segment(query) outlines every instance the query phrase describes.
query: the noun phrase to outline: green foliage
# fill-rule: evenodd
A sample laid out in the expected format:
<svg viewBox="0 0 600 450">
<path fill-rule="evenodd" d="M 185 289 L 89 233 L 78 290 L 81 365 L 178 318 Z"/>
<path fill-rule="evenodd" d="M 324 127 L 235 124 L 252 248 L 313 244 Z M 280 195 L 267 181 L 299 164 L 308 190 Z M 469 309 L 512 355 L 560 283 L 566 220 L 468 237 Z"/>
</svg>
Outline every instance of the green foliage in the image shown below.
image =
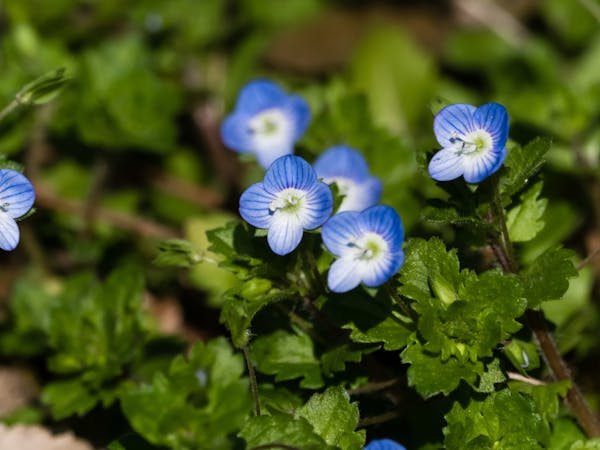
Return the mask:
<svg viewBox="0 0 600 450">
<path fill-rule="evenodd" d="M 533 399 L 527 396 L 509 389 L 505 389 L 488 395 L 482 402 L 472 398 L 465 408 L 456 402 L 452 409 L 446 416 L 447 425 L 444 429 L 445 439 L 445 449 L 479 449 L 483 448 L 526 449 L 543 449 L 549 438 L 550 428 Z"/>
<path fill-rule="evenodd" d="M 365 438 L 364 431 L 354 431 L 358 424 L 359 413 L 357 404 L 349 402 L 349 397 L 345 390 L 339 386 L 329 387 L 323 394 L 315 394 L 302 406 L 296 410 L 294 416 L 278 414 L 269 416 L 251 417 L 240 433 L 249 448 L 261 445 L 278 444 L 283 444 L 291 446 L 299 446 L 304 449 L 346 449 L 350 450 L 361 449 L 364 444 Z"/>
<path fill-rule="evenodd" d="M 314 389 L 322 387 L 323 382 L 319 360 L 314 356 L 313 342 L 309 336 L 298 331 L 293 334 L 278 330 L 272 334 L 260 337 L 252 342 L 252 358 L 258 370 L 266 374 L 276 375 L 275 382 L 302 378 L 300 386 L 305 388 Z"/>
<path fill-rule="evenodd" d="M 234 444 L 228 435 L 240 428 L 250 411 L 250 399 L 247 379 L 242 377 L 244 368 L 242 356 L 233 353 L 231 348 L 224 338 L 218 338 L 205 344 L 199 342 L 190 351 L 187 359 L 181 356 L 176 357 L 171 364 L 168 373 L 156 373 L 151 384 L 144 384 L 129 388 L 121 397 L 122 410 L 135 430 L 151 443 L 179 449 L 231 449 Z"/>
<path fill-rule="evenodd" d="M 402 285 L 398 292 L 415 302 L 411 306 L 419 313 L 418 334 L 413 334 L 407 347 L 402 353 L 403 361 L 412 365 L 408 369 L 409 384 L 413 385 L 426 398 L 441 392 L 447 394 L 457 388 L 462 379 L 473 386 L 484 374 L 484 359 L 492 356 L 495 349 L 500 342 L 521 328 L 521 324 L 515 320 L 523 314 L 527 303 L 522 297 L 522 288 L 517 277 L 504 275 L 496 271 L 488 271 L 478 276 L 469 270 L 460 270 L 458 258 L 455 252 L 447 252 L 443 243 L 435 238 L 428 241 L 418 239 L 410 241 L 406 249 L 406 260 L 401 272 Z M 480 383 L 490 383 L 490 373 Z"/>
<path fill-rule="evenodd" d="M 543 183 L 539 181 L 529 189 L 520 197 L 521 202 L 512 209 L 508 211 L 506 219 L 510 239 L 514 242 L 522 242 L 531 240 L 544 228 L 545 224 L 542 218 L 547 205 L 547 199 L 538 199 L 542 189 Z"/>
<path fill-rule="evenodd" d="M 569 279 L 578 275 L 578 273 L 572 263 L 573 253 L 571 250 L 557 248 L 548 250 L 541 255 L 527 268 L 520 275 L 525 290 L 524 294 L 528 301 L 529 307 L 534 308 L 538 306 L 544 301 L 560 299 L 569 286 Z"/>
<path fill-rule="evenodd" d="M 506 196 L 511 196 L 521 190 L 540 169 L 544 162 L 544 157 L 551 147 L 551 140 L 542 138 L 536 138 L 523 147 L 515 144 L 511 146 L 506 160 L 505 165 L 508 169 L 506 175 L 501 178 L 500 185 L 500 192 Z"/>
</svg>

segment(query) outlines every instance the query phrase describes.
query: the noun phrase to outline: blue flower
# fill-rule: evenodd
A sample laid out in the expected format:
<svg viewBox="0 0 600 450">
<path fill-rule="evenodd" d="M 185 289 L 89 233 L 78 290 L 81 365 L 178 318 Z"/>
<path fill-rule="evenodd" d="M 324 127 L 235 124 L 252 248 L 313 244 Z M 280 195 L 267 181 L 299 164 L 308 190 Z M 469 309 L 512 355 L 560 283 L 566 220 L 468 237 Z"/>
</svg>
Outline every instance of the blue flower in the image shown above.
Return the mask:
<svg viewBox="0 0 600 450">
<path fill-rule="evenodd" d="M 381 285 L 395 274 L 404 262 L 404 254 L 401 247 L 404 237 L 404 229 L 401 219 L 394 209 L 388 206 L 379 205 L 367 209 L 361 212 L 347 211 L 335 215 L 323 226 L 322 233 L 323 241 L 328 250 L 338 258 L 329 269 L 328 278 L 328 286 L 331 291 L 340 293 L 349 291 L 363 282 L 366 286 L 373 287 Z"/>
<path fill-rule="evenodd" d="M 35 199 L 35 194 L 33 186 L 25 176 L 15 170 L 7 169 L 0 169 L 0 249 L 10 251 L 16 248 L 20 238 L 19 230 L 15 219 L 25 215 L 31 208 Z"/>
<path fill-rule="evenodd" d="M 363 156 L 357 151 L 347 146 L 340 146 L 332 147 L 323 153 L 313 164 L 318 177 L 328 184 L 335 183 L 344 197 L 337 212 L 348 211 L 361 211 L 379 203 L 382 191 L 382 185 L 379 179 L 369 175 L 369 169 Z"/>
<path fill-rule="evenodd" d="M 447 181 L 463 176 L 468 183 L 479 183 L 500 168 L 507 155 L 506 145 L 509 129 L 509 121 L 507 111 L 502 105 L 495 103 L 489 103 L 478 108 L 465 104 L 456 104 L 445 107 L 437 114 L 434 120 L 434 132 L 439 143 L 444 148 L 436 153 L 429 164 L 429 172 L 432 178 L 439 181 Z"/>
<path fill-rule="evenodd" d="M 226 146 L 240 153 L 253 153 L 262 167 L 267 168 L 279 157 L 293 153 L 293 145 L 305 132 L 310 122 L 310 109 L 305 100 L 295 95 L 288 95 L 278 86 L 269 80 L 257 80 L 249 83 L 241 90 L 233 113 L 224 119 L 221 128 L 222 139 Z"/>
<path fill-rule="evenodd" d="M 378 440 L 374 440 L 369 443 L 363 450 L 407 450 L 404 446 L 392 440 L 388 439 L 380 439 Z"/>
<path fill-rule="evenodd" d="M 331 190 L 327 184 L 319 182 L 313 168 L 306 161 L 299 157 L 291 155 L 287 155 L 278 159 L 270 166 L 265 175 L 264 180 L 249 187 L 241 196 L 239 210 L 243 219 L 257 228 L 268 229 L 267 239 L 270 247 L 276 254 L 283 255 L 290 253 L 298 246 L 302 238 L 304 229 L 315 229 L 321 226 L 330 216 L 332 212 L 333 200 Z"/>
</svg>

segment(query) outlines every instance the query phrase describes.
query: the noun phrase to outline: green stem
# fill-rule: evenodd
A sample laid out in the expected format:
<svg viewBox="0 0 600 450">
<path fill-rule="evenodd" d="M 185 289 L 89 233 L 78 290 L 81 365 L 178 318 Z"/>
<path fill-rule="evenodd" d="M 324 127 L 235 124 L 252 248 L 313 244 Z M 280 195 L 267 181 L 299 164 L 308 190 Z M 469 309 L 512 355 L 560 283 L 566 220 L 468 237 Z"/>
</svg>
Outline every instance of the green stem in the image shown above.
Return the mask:
<svg viewBox="0 0 600 450">
<path fill-rule="evenodd" d="M 417 322 L 417 317 L 414 312 L 410 307 L 404 300 L 397 292 L 396 290 L 392 285 L 390 281 L 389 281 L 384 284 L 384 287 L 396 305 L 397 305 L 401 308 L 404 314 L 414 322 Z"/>
<path fill-rule="evenodd" d="M 254 412 L 255 416 L 260 416 L 261 414 L 260 402 L 258 389 L 258 385 L 254 368 L 249 355 L 248 345 L 242 346 L 242 350 L 247 367 L 252 398 L 254 403 Z"/>
<path fill-rule="evenodd" d="M 566 402 L 582 428 L 590 438 L 595 437 L 600 437 L 600 422 L 588 405 L 579 387 L 575 382 L 565 361 L 562 357 L 542 311 L 532 310 L 526 310 L 525 315 L 528 324 L 533 333 L 537 345 L 554 379 L 559 381 L 568 380 L 571 385 L 566 397 Z M 517 266 L 507 228 L 504 210 L 496 181 L 494 189 L 494 210 L 492 214 L 493 219 L 499 221 L 502 233 L 500 237 L 501 242 L 492 246 L 495 252 L 499 255 L 498 259 L 505 273 L 517 274 Z"/>
<path fill-rule="evenodd" d="M 0 121 L 1 121 L 20 105 L 19 101 L 15 98 L 12 102 L 8 104 L 5 108 L 0 111 Z"/>
</svg>

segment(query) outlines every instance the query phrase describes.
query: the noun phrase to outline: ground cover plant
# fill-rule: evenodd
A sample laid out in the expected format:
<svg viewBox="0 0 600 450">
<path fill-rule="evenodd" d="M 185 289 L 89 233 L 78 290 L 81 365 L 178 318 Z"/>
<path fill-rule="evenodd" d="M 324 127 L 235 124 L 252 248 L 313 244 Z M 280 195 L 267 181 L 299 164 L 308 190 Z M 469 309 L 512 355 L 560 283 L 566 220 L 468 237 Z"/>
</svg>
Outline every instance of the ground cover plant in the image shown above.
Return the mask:
<svg viewBox="0 0 600 450">
<path fill-rule="evenodd" d="M 285 449 L 289 450 L 538 449 L 600 449 L 600 326 L 598 280 L 600 273 L 600 4 L 594 0 L 406 2 L 322 0 L 136 0 L 131 2 L 63 0 L 51 3 L 23 0 L 0 5 L 2 44 L 0 56 L 0 355 L 0 448 L 151 450 Z"/>
</svg>

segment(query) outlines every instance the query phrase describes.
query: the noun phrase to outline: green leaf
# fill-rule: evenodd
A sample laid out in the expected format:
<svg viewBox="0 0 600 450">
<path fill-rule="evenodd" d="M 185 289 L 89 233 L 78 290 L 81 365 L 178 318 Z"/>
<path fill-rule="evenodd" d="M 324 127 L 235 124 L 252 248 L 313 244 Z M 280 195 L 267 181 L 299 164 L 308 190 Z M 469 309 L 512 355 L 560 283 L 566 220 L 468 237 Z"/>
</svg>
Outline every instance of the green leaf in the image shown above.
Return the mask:
<svg viewBox="0 0 600 450">
<path fill-rule="evenodd" d="M 536 404 L 538 413 L 543 417 L 545 421 L 549 422 L 558 417 L 561 401 L 566 395 L 572 384 L 570 380 L 564 380 L 556 382 L 540 385 L 534 385 L 519 381 L 511 381 L 509 385 L 512 391 L 517 391 L 526 394 L 533 399 Z"/>
<path fill-rule="evenodd" d="M 552 427 L 552 434 L 548 449 L 549 450 L 570 450 L 573 445 L 579 445 L 578 441 L 582 442 L 585 438 L 583 431 L 579 427 L 572 419 L 566 417 L 562 417 L 553 422 Z"/>
<path fill-rule="evenodd" d="M 253 341 L 251 347 L 252 358 L 258 371 L 266 374 L 275 375 L 275 381 L 284 381 L 298 378 L 302 378 L 300 385 L 305 388 L 316 389 L 323 386 L 320 363 L 314 354 L 313 342 L 309 336 L 298 331 L 295 335 L 279 330 L 269 335 L 260 337 Z"/>
<path fill-rule="evenodd" d="M 264 293 L 260 293 L 249 298 L 245 298 L 242 294 L 237 292 L 240 289 L 235 289 L 225 295 L 225 300 L 222 306 L 220 318 L 220 322 L 225 324 L 230 331 L 233 344 L 238 348 L 244 347 L 249 341 L 249 331 L 253 318 L 261 309 L 270 304 L 287 298 L 286 293 L 278 289 L 273 288 Z M 250 280 L 252 288 L 256 287 L 255 280 Z M 268 285 L 262 282 L 262 288 Z M 251 288 L 251 291 L 256 294 L 256 290 Z"/>
<path fill-rule="evenodd" d="M 273 445 L 278 444 L 301 448 L 304 450 L 334 450 L 320 436 L 316 434 L 311 425 L 308 421 L 302 418 L 294 418 L 290 416 L 281 414 L 276 414 L 269 416 L 256 416 L 249 419 L 245 424 L 239 434 L 246 442 L 246 448 L 250 449 L 255 447 Z"/>
<path fill-rule="evenodd" d="M 191 350 L 187 359 L 179 356 L 174 359 L 167 374 L 157 373 L 151 383 L 133 387 L 125 391 L 121 397 L 122 409 L 135 431 L 153 444 L 183 449 L 229 449 L 233 447 L 229 435 L 240 429 L 250 412 L 251 404 L 247 379 L 243 378 L 244 366 L 243 358 L 238 354 L 233 353 L 231 347 L 224 338 L 217 338 L 205 344 L 197 343 Z"/>
<path fill-rule="evenodd" d="M 525 289 L 524 294 L 528 302 L 530 308 L 536 308 L 544 301 L 560 299 L 569 287 L 569 279 L 578 275 L 578 272 L 573 265 L 572 260 L 574 254 L 571 250 L 559 248 L 555 248 L 547 251 L 541 255 L 527 268 L 519 274 L 519 276 Z"/>
<path fill-rule="evenodd" d="M 408 369 L 408 383 L 415 388 L 420 395 L 427 398 L 440 393 L 447 395 L 458 387 L 461 380 L 473 385 L 484 372 L 484 368 L 481 362 L 468 359 L 461 359 L 453 357 L 442 359 L 439 354 L 430 354 L 418 341 L 414 341 L 401 353 L 402 361 L 411 365 Z"/>
<path fill-rule="evenodd" d="M 332 348 L 321 355 L 321 365 L 324 376 L 332 376 L 334 372 L 338 372 L 346 370 L 346 362 L 352 362 L 359 363 L 362 359 L 362 355 L 376 350 L 380 345 L 355 345 L 343 344 Z"/>
<path fill-rule="evenodd" d="M 43 75 L 24 86 L 16 96 L 17 103 L 25 105 L 38 105 L 50 102 L 59 94 L 62 89 L 71 79 L 65 73 L 65 68 L 59 68 Z"/>
<path fill-rule="evenodd" d="M 350 403 L 349 395 L 342 386 L 329 387 L 323 394 L 314 394 L 305 405 L 297 410 L 296 416 L 306 419 L 313 427 L 316 433 L 324 439 L 327 444 L 344 449 L 361 449 L 365 441 L 365 431 L 354 432 L 358 424 L 359 412 L 357 403 Z"/>
<path fill-rule="evenodd" d="M 322 306 L 323 312 L 336 324 L 351 331 L 350 336 L 353 342 L 368 344 L 383 343 L 385 350 L 398 350 L 405 346 L 411 333 L 410 326 L 410 320 L 403 316 L 399 307 L 395 305 L 388 294 L 384 290 L 374 297 L 361 290 L 355 290 L 344 295 L 329 295 Z"/>
<path fill-rule="evenodd" d="M 490 394 L 483 402 L 474 398 L 464 407 L 457 401 L 450 412 L 445 417 L 448 425 L 444 428 L 445 446 L 448 450 L 473 450 L 485 448 L 495 448 L 527 450 L 536 450 L 544 448 L 549 438 L 550 428 L 539 413 L 533 400 L 527 396 L 507 389 Z"/>
<path fill-rule="evenodd" d="M 481 375 L 480 379 L 479 384 L 476 389 L 478 392 L 489 393 L 494 392 L 495 388 L 495 384 L 502 383 L 506 381 L 506 377 L 501 369 L 500 364 L 500 360 L 495 358 L 486 367 L 486 371 Z"/>
<path fill-rule="evenodd" d="M 508 169 L 506 173 L 500 178 L 500 191 L 503 196 L 509 197 L 521 190 L 539 170 L 544 162 L 544 157 L 551 146 L 551 141 L 546 138 L 540 138 L 538 137 L 528 143 L 524 148 L 516 145 L 510 147 L 507 158 L 504 164 Z"/>
<path fill-rule="evenodd" d="M 97 394 L 89 390 L 80 379 L 71 379 L 69 380 L 51 382 L 45 386 L 41 396 L 41 399 L 44 404 L 49 405 L 54 419 L 60 420 L 75 414 L 82 416 L 93 408 L 96 404 L 98 400 Z"/>
<path fill-rule="evenodd" d="M 161 267 L 175 266 L 178 267 L 190 267 L 204 261 L 204 256 L 201 251 L 194 246 L 191 242 L 185 240 L 175 239 L 160 242 L 158 246 L 159 253 L 154 260 L 153 263 Z"/>
<path fill-rule="evenodd" d="M 532 239 L 544 228 L 545 224 L 542 218 L 547 204 L 547 199 L 537 199 L 541 192 L 543 184 L 542 182 L 538 182 L 528 190 L 521 196 L 521 203 L 514 207 L 508 211 L 506 220 L 510 239 L 514 242 L 524 242 Z"/>
</svg>

